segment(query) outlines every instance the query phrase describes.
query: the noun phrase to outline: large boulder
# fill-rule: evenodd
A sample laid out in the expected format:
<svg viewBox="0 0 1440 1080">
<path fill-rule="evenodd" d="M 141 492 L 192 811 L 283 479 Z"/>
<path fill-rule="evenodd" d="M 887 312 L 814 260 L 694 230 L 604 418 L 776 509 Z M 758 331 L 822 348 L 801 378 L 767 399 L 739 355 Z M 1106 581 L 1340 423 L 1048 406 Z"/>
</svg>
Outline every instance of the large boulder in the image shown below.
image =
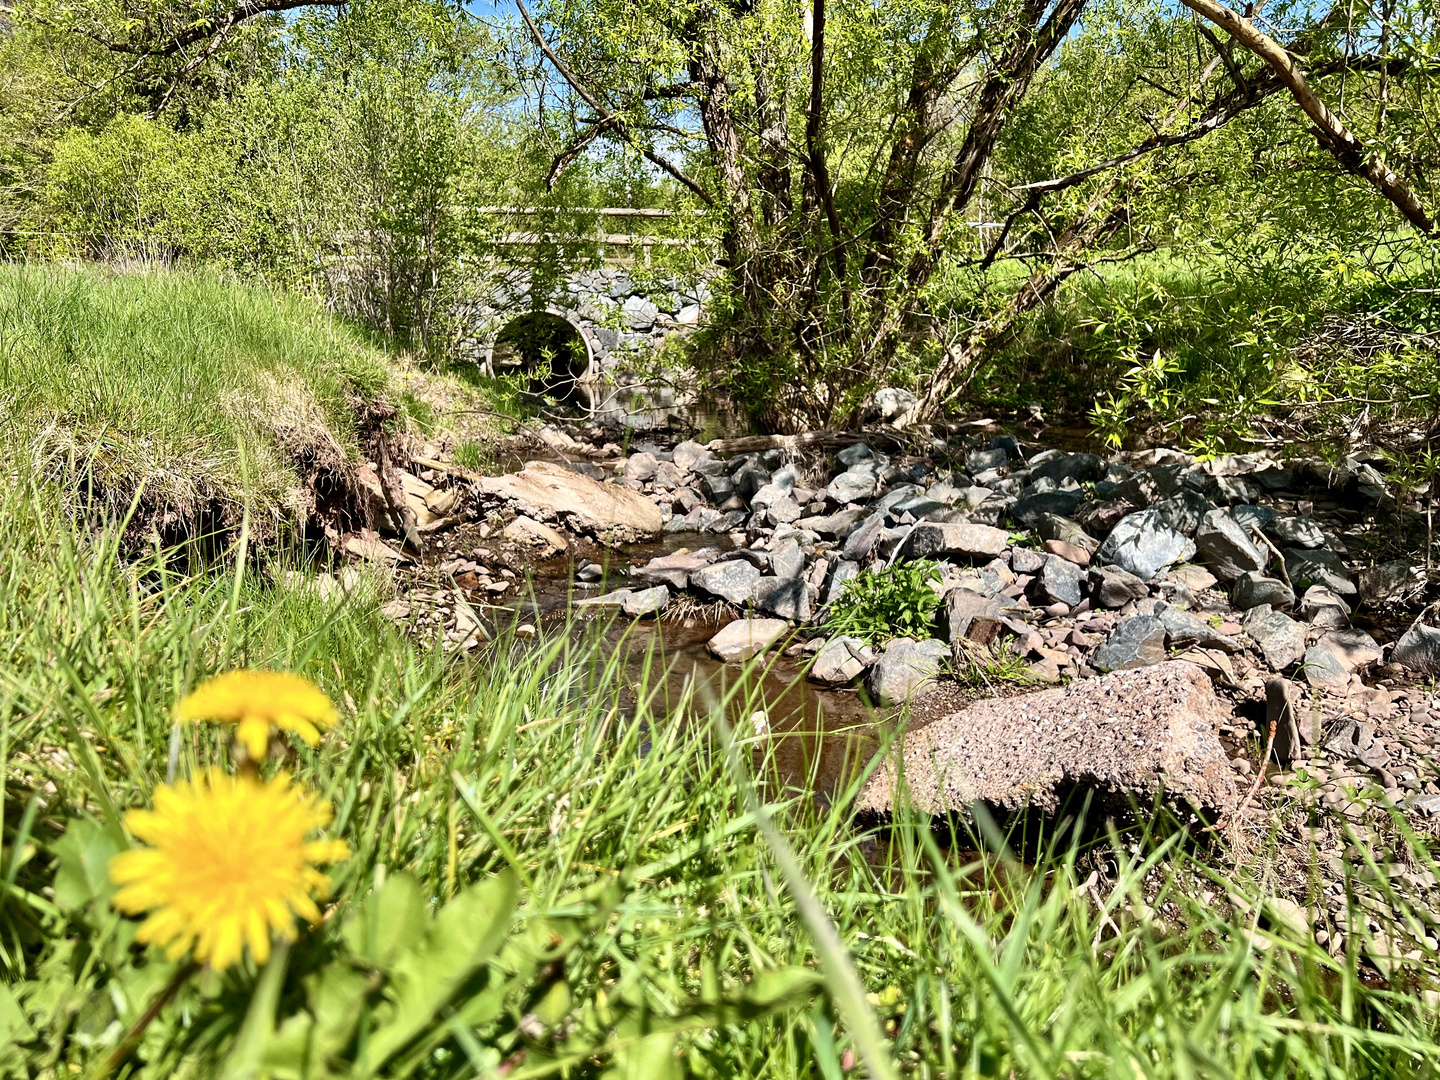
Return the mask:
<svg viewBox="0 0 1440 1080">
<path fill-rule="evenodd" d="M 890 815 L 900 801 L 933 816 L 965 811 L 977 802 L 1011 811 L 1034 805 L 1053 812 L 1073 789 L 1094 790 L 1104 801 L 1148 803 L 1160 791 L 1172 802 L 1213 814 L 1232 810 L 1238 799 L 1229 758 L 1216 733 L 1231 711 L 1215 694 L 1208 676 L 1191 664 L 1175 661 L 1140 670 L 1119 672 L 1024 696 L 983 700 L 907 736 L 902 750 L 883 763 L 862 792 L 857 809 L 863 814 Z"/>
<path fill-rule="evenodd" d="M 1305 637 L 1304 626 L 1285 615 L 1262 606 L 1252 609 L 1244 624 L 1245 630 L 1259 646 L 1269 667 L 1277 673 L 1299 660 L 1305 651 Z"/>
<path fill-rule="evenodd" d="M 689 574 L 690 586 L 740 606 L 753 602 L 761 575 L 760 570 L 749 562 L 742 559 L 731 559 L 694 570 Z"/>
<path fill-rule="evenodd" d="M 816 654 L 809 672 L 809 677 L 814 681 L 830 685 L 848 685 L 861 676 L 875 660 L 874 650 L 858 637 L 842 636 L 828 640 Z"/>
<path fill-rule="evenodd" d="M 609 482 L 600 482 L 552 462 L 531 461 L 518 473 L 483 478 L 478 482 L 482 493 L 514 505 L 521 514 L 543 521 L 553 521 L 578 532 L 586 533 L 607 544 L 632 542 L 658 534 L 665 524 L 661 512 L 651 500 L 631 489 Z"/>
<path fill-rule="evenodd" d="M 1357 590 L 1339 556 L 1330 549 L 1308 549 L 1290 548 L 1285 551 L 1284 558 L 1287 575 L 1294 586 L 1303 589 L 1312 584 L 1323 585 L 1341 596 L 1352 596 L 1357 594 Z"/>
<path fill-rule="evenodd" d="M 1118 624 L 1108 640 L 1090 655 L 1090 664 L 1101 671 L 1113 671 L 1157 665 L 1165 660 L 1166 627 L 1158 618 L 1141 615 L 1124 620 Z"/>
<path fill-rule="evenodd" d="M 789 630 L 789 625 L 782 619 L 739 619 L 728 624 L 708 642 L 707 647 L 712 654 L 727 663 L 744 661 L 766 651 Z"/>
<path fill-rule="evenodd" d="M 950 523 L 922 522 L 914 526 L 903 545 L 901 556 L 908 559 L 942 556 L 989 559 L 999 555 L 1008 547 L 1009 535 L 1005 530 L 989 526 L 966 523 Z"/>
<path fill-rule="evenodd" d="M 907 638 L 899 638 L 891 642 L 870 670 L 866 685 L 872 699 L 879 705 L 897 705 L 919 695 L 934 679 L 951 656 L 951 650 L 945 643 L 934 639 L 919 641 Z"/>
<path fill-rule="evenodd" d="M 1150 509 L 1131 514 L 1119 521 L 1096 553 L 1101 562 L 1115 565 L 1143 580 L 1147 580 L 1170 565 L 1190 559 L 1196 551 L 1195 543 L 1166 524 L 1158 509 Z"/>
<path fill-rule="evenodd" d="M 1268 552 L 1249 538 L 1245 530 L 1228 510 L 1214 509 L 1205 514 L 1195 533 L 1196 547 L 1207 565 L 1223 580 L 1233 581 L 1245 573 L 1263 571 L 1268 558 Z"/>
</svg>

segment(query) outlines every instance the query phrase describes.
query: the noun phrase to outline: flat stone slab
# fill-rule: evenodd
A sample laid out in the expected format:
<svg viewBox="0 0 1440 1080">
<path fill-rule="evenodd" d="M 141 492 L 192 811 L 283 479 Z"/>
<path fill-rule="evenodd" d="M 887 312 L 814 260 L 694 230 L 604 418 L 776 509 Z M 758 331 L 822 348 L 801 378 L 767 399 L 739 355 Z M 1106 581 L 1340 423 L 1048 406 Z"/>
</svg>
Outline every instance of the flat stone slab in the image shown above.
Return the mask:
<svg viewBox="0 0 1440 1080">
<path fill-rule="evenodd" d="M 743 662 L 767 650 L 789 630 L 789 624 L 783 619 L 739 619 L 728 624 L 707 643 L 709 651 L 724 662 Z"/>
<path fill-rule="evenodd" d="M 589 534 L 606 543 L 631 542 L 658 534 L 665 524 L 660 509 L 641 493 L 617 484 L 597 481 L 552 462 L 531 461 L 520 472 L 481 479 L 480 488 L 485 494 L 510 501 L 525 515 L 543 520 L 553 520 L 576 531 Z"/>
<path fill-rule="evenodd" d="M 1184 661 L 1169 661 L 1155 666 L 1115 673 L 1024 696 L 981 701 L 906 736 L 902 749 L 879 767 L 861 794 L 857 808 L 861 814 L 889 815 L 893 810 L 902 776 L 908 802 L 927 815 L 964 811 L 978 801 L 1010 811 L 1033 805 L 1052 812 L 1072 788 L 1093 789 L 1107 799 L 1135 799 L 1142 809 L 1162 787 L 1171 802 L 1212 813 L 1232 810 L 1238 800 L 1233 771 L 1216 731 L 1232 714 L 1201 669 Z"/>
</svg>

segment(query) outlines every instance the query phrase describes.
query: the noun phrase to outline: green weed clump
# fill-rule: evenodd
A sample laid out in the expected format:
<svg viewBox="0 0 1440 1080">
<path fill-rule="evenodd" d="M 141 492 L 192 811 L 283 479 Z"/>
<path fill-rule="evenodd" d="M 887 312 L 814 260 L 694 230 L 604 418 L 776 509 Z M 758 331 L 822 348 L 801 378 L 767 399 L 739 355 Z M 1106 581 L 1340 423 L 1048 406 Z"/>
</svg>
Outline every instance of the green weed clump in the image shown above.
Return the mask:
<svg viewBox="0 0 1440 1080">
<path fill-rule="evenodd" d="M 932 560 L 909 560 L 883 569 L 867 569 L 845 583 L 841 595 L 831 607 L 826 626 L 835 634 L 853 636 L 870 643 L 892 637 L 926 638 L 930 635 L 940 598 L 930 584 L 941 578 L 939 564 Z"/>
</svg>

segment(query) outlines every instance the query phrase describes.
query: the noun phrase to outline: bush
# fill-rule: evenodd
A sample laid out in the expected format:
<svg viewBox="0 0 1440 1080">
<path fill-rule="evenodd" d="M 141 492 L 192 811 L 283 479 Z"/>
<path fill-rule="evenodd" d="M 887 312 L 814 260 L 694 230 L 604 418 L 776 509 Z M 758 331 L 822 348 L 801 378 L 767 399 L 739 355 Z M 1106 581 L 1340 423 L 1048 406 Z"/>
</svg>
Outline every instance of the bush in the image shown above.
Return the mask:
<svg viewBox="0 0 1440 1080">
<path fill-rule="evenodd" d="M 939 563 L 931 560 L 914 560 L 879 570 L 866 570 L 846 583 L 840 597 L 831 608 L 828 625 L 834 633 L 857 637 L 868 642 L 898 636 L 922 639 L 928 638 L 940 597 L 929 584 L 941 578 Z"/>
</svg>

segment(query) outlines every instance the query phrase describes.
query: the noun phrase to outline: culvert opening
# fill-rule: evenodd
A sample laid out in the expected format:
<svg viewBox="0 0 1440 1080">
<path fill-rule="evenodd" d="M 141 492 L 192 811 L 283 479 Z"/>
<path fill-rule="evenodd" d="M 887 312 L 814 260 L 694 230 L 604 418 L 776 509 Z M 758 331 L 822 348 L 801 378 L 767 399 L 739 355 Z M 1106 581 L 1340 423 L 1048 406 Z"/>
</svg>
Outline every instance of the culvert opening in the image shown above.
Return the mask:
<svg viewBox="0 0 1440 1080">
<path fill-rule="evenodd" d="M 590 402 L 582 382 L 590 361 L 587 345 L 578 330 L 563 317 L 547 312 L 532 312 L 514 319 L 503 328 L 497 337 L 492 354 L 492 369 L 497 376 L 520 376 L 524 393 L 540 400 L 547 400 L 564 407 L 589 408 Z"/>
</svg>

